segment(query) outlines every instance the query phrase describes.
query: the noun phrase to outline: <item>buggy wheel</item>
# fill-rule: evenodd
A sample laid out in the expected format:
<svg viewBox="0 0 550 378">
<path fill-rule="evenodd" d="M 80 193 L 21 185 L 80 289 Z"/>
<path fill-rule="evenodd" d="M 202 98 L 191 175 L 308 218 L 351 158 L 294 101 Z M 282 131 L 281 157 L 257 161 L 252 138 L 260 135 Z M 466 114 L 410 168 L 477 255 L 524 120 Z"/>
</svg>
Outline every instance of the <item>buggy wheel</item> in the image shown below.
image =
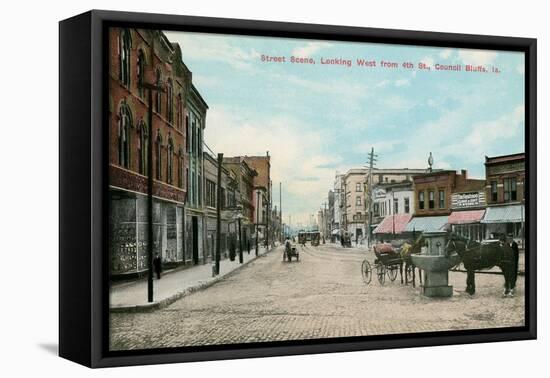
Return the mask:
<svg viewBox="0 0 550 378">
<path fill-rule="evenodd" d="M 378 280 L 381 285 L 384 285 L 385 281 L 386 271 L 386 269 L 384 265 L 380 263 L 379 262 L 376 266 Z"/>
<path fill-rule="evenodd" d="M 414 266 L 411 264 L 407 264 L 405 269 L 406 281 L 407 282 L 412 282 L 413 280 Z"/>
<path fill-rule="evenodd" d="M 393 282 L 397 277 L 398 269 L 399 269 L 397 265 L 394 265 L 390 266 L 387 272 L 388 274 L 389 279 Z"/>
<path fill-rule="evenodd" d="M 367 284 L 370 284 L 372 277 L 372 269 L 370 263 L 365 259 L 362 263 L 361 269 L 363 281 Z"/>
</svg>

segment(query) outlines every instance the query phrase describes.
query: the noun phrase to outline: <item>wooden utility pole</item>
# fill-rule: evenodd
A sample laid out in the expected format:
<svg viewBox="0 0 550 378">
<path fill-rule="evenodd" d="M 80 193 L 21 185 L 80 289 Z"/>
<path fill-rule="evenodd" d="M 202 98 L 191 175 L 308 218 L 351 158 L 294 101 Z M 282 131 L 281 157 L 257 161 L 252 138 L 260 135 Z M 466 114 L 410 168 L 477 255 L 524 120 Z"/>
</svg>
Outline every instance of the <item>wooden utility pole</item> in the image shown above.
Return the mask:
<svg viewBox="0 0 550 378">
<path fill-rule="evenodd" d="M 255 255 L 258 256 L 259 240 L 259 224 L 258 226 L 259 220 L 259 216 L 260 192 L 258 189 L 256 192 L 257 199 L 256 204 L 256 241 Z"/>
<path fill-rule="evenodd" d="M 279 210 L 279 238 L 281 243 L 283 243 L 284 242 L 283 237 L 282 222 L 282 184 L 280 181 L 279 190 L 280 197 Z"/>
<path fill-rule="evenodd" d="M 218 153 L 217 158 L 218 167 L 217 176 L 217 191 L 216 212 L 217 216 L 216 221 L 216 240 L 215 263 L 215 274 L 219 276 L 220 270 L 221 244 L 221 214 L 222 192 L 222 187 L 221 183 L 222 179 L 223 153 Z"/>
<path fill-rule="evenodd" d="M 371 234 L 372 212 L 371 206 L 372 202 L 372 171 L 377 160 L 377 155 L 374 154 L 374 149 L 372 146 L 368 159 L 369 169 L 367 183 L 368 183 L 367 192 L 368 209 L 367 218 L 366 216 L 367 224 L 368 245 L 370 248 L 372 236 Z"/>
</svg>

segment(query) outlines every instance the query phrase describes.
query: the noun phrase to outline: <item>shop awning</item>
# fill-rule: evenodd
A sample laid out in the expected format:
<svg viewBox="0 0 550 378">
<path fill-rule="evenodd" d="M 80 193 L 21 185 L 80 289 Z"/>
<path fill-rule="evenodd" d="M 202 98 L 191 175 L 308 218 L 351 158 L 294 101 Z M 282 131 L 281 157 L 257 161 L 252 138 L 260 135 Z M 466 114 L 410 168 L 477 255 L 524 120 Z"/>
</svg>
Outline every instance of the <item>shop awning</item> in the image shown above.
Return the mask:
<svg viewBox="0 0 550 378">
<path fill-rule="evenodd" d="M 418 232 L 431 231 L 442 231 L 447 223 L 449 216 L 429 216 L 425 217 L 413 217 L 410 222 L 406 225 L 405 231 L 411 232 L 414 231 Z"/>
<path fill-rule="evenodd" d="M 485 210 L 469 210 L 467 211 L 453 211 L 450 215 L 448 221 L 449 224 L 464 224 L 479 223 L 485 214 Z"/>
<path fill-rule="evenodd" d="M 392 233 L 399 234 L 404 232 L 407 225 L 412 218 L 412 214 L 396 214 L 385 217 L 373 231 L 373 233 L 377 234 L 384 233 Z"/>
<path fill-rule="evenodd" d="M 487 207 L 486 211 L 481 223 L 519 223 L 523 221 L 525 216 L 525 210 L 523 205 L 519 204 L 513 205 L 497 206 L 491 207 Z"/>
</svg>

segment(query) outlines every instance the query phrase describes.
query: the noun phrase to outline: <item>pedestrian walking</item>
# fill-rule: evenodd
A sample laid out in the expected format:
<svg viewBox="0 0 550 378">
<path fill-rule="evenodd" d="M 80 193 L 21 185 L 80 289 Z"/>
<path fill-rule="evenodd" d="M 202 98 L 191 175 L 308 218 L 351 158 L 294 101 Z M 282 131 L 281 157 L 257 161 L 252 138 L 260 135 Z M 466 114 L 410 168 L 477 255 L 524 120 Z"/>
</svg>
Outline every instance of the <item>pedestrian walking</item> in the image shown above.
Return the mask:
<svg viewBox="0 0 550 378">
<path fill-rule="evenodd" d="M 510 246 L 513 251 L 513 256 L 514 260 L 513 261 L 514 273 L 513 275 L 510 296 L 514 296 L 518 272 L 519 272 L 519 247 L 517 242 L 513 239 L 510 245 Z"/>
<path fill-rule="evenodd" d="M 161 258 L 158 253 L 157 253 L 154 259 L 153 260 L 153 264 L 154 270 L 157 276 L 157 280 L 161 278 L 162 264 Z"/>
</svg>

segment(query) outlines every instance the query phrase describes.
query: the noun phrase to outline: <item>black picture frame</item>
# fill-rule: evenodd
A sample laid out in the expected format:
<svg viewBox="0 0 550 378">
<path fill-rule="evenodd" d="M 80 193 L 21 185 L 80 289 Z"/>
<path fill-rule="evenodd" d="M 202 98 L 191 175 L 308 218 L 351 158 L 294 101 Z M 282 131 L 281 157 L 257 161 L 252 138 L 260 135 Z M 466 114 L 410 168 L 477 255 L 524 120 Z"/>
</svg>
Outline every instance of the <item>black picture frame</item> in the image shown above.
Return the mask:
<svg viewBox="0 0 550 378">
<path fill-rule="evenodd" d="M 536 271 L 536 68 L 537 61 L 536 39 L 335 26 L 200 17 L 93 10 L 60 22 L 59 27 L 59 120 L 60 189 L 59 198 L 59 356 L 90 367 L 102 367 L 288 355 L 490 342 L 535 339 L 537 334 Z M 530 252 L 526 258 L 525 294 L 526 314 L 524 327 L 497 329 L 452 331 L 335 339 L 243 344 L 208 347 L 157 349 L 121 352 L 109 352 L 107 347 L 108 299 L 107 218 L 107 135 L 105 126 L 108 97 L 106 80 L 107 60 L 107 28 L 124 25 L 139 28 L 244 35 L 369 42 L 412 45 L 518 51 L 525 53 L 525 150 L 528 169 L 526 173 L 526 236 Z"/>
</svg>

